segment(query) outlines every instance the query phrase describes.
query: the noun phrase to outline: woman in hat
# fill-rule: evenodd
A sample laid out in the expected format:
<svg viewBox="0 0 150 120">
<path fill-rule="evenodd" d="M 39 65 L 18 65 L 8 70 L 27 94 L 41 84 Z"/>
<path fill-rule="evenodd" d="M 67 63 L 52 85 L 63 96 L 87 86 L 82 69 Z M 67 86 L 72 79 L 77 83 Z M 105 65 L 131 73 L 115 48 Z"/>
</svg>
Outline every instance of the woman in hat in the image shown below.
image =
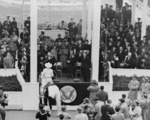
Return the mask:
<svg viewBox="0 0 150 120">
<path fill-rule="evenodd" d="M 41 86 L 40 90 L 41 92 L 41 96 L 44 96 L 44 89 L 46 85 L 50 82 L 51 83 L 53 83 L 52 78 L 54 75 L 53 74 L 53 70 L 51 69 L 52 65 L 52 64 L 48 62 L 48 63 L 45 64 L 45 67 L 47 68 L 44 68 L 42 73 L 41 74 L 41 78 L 42 82 L 41 80 Z"/>
</svg>

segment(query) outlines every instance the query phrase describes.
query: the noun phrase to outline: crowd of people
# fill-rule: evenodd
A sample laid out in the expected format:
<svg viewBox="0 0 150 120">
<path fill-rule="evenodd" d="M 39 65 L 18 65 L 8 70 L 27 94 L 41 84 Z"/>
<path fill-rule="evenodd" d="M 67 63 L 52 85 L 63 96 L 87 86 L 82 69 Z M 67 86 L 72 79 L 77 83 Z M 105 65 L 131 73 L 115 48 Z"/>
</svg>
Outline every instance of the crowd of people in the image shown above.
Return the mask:
<svg viewBox="0 0 150 120">
<path fill-rule="evenodd" d="M 81 66 L 79 66 L 82 70 L 82 75 L 85 82 L 86 82 L 90 81 L 90 77 L 91 59 L 91 45 L 90 45 L 88 40 L 82 38 L 81 35 L 81 25 L 82 20 L 81 19 L 76 28 L 76 24 L 73 19 L 72 17 L 71 20 L 69 23 L 67 29 L 65 25 L 60 25 L 59 29 L 64 30 L 66 30 L 66 34 L 64 38 L 61 37 L 61 34 L 58 34 L 58 38 L 55 39 L 57 40 L 52 40 L 50 37 L 46 36 L 45 35 L 44 31 L 42 31 L 38 41 L 38 72 L 39 74 L 42 70 L 46 62 L 50 62 L 52 65 L 52 69 L 55 71 L 57 71 L 57 63 L 60 62 L 61 62 L 62 66 L 62 72 L 64 72 L 68 74 L 68 77 L 75 78 L 76 76 L 75 71 L 76 73 L 76 65 L 77 63 L 81 63 Z"/>
<path fill-rule="evenodd" d="M 122 7 L 118 8 L 117 10 L 113 10 L 113 6 L 111 5 L 106 4 L 105 9 L 102 5 L 101 16 L 101 32 L 100 57 L 100 68 L 104 68 L 99 73 L 104 74 L 105 65 L 104 61 L 108 61 L 110 62 L 112 67 L 115 68 L 130 68 L 145 69 L 149 69 L 150 67 L 150 49 L 149 44 L 150 46 L 150 41 L 147 35 L 142 38 L 141 37 L 141 24 L 142 26 L 141 18 L 138 18 L 136 23 L 133 26 L 131 23 L 131 6 L 127 3 Z"/>
<path fill-rule="evenodd" d="M 116 10 L 113 10 L 113 6 L 106 4 L 105 8 L 101 7 L 101 28 L 100 51 L 100 56 L 99 75 L 100 79 L 107 77 L 108 67 L 107 62 L 109 61 L 112 67 L 117 68 L 133 68 L 150 69 L 150 40 L 145 35 L 141 40 L 141 18 L 138 18 L 138 22 L 133 25 L 131 23 L 131 6 L 126 3 L 124 4 L 126 5 Z M 72 17 L 67 25 L 65 21 L 62 21 L 58 25 L 58 29 L 65 30 L 65 36 L 63 39 L 59 33 L 57 38 L 54 40 L 49 36 L 45 35 L 44 31 L 42 31 L 38 39 L 38 76 L 43 69 L 46 62 L 50 62 L 53 66 L 53 70 L 57 73 L 57 63 L 61 61 L 62 67 L 62 72 L 66 73 L 69 77 L 73 78 L 77 77 L 75 73 L 77 68 L 77 63 L 80 63 L 81 67 L 82 75 L 84 81 L 86 82 L 90 81 L 91 63 L 91 45 L 87 39 L 82 37 L 82 19 L 77 24 Z M 18 31 L 17 23 L 15 18 L 11 21 L 9 15 L 4 23 L 0 23 L 1 50 L 0 55 L 0 68 L 13 68 L 16 60 L 16 52 L 18 49 L 18 65 L 22 73 L 25 78 L 29 79 L 30 73 L 30 16 L 24 23 L 24 27 L 23 31 Z"/>
<path fill-rule="evenodd" d="M 104 90 L 104 86 L 98 86 L 98 82 L 96 80 L 92 80 L 90 85 L 87 89 L 88 92 L 89 90 L 89 98 L 85 98 L 81 104 L 77 107 L 77 112 L 78 112 L 73 119 L 76 120 L 149 120 L 150 118 L 150 81 L 147 77 L 143 77 L 143 81 L 140 85 L 136 75 L 133 75 L 132 80 L 130 81 L 128 85 L 129 91 L 128 95 L 122 93 L 122 96 L 116 96 L 114 97 L 118 97 L 118 103 L 113 103 L 110 97 L 108 92 Z M 67 120 L 72 119 L 72 117 L 66 109 L 66 106 L 59 104 L 58 106 L 58 100 L 60 104 L 61 99 L 59 98 L 60 94 L 57 89 L 60 89 L 51 81 L 50 80 L 48 87 L 48 96 L 44 98 L 44 99 L 48 99 L 49 103 L 48 105 L 47 100 L 44 102 L 40 104 L 39 111 L 36 116 L 36 118 L 38 118 L 41 120 L 47 120 L 47 117 L 50 117 L 52 108 L 51 103 L 51 99 L 56 99 L 57 106 L 58 108 L 58 112 L 57 117 L 58 117 L 62 120 Z M 48 110 L 47 105 L 50 107 Z M 45 119 L 41 119 L 39 118 L 44 118 L 45 116 Z M 138 92 L 140 93 L 139 95 L 138 97 Z"/>
</svg>

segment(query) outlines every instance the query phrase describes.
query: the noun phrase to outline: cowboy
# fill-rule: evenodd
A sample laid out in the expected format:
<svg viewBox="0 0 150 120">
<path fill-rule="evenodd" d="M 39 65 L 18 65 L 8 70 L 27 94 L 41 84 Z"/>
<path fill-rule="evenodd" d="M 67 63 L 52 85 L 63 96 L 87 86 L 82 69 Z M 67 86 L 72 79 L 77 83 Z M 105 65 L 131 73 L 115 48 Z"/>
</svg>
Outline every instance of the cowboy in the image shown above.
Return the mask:
<svg viewBox="0 0 150 120">
<path fill-rule="evenodd" d="M 42 73 L 41 74 L 41 81 L 42 79 L 41 84 L 41 88 L 40 89 L 41 93 L 41 97 L 45 96 L 44 95 L 44 88 L 49 82 L 53 83 L 52 78 L 54 75 L 53 74 L 53 70 L 51 69 L 52 65 L 52 64 L 48 62 L 48 63 L 45 64 L 45 67 L 47 68 L 44 68 Z"/>
</svg>

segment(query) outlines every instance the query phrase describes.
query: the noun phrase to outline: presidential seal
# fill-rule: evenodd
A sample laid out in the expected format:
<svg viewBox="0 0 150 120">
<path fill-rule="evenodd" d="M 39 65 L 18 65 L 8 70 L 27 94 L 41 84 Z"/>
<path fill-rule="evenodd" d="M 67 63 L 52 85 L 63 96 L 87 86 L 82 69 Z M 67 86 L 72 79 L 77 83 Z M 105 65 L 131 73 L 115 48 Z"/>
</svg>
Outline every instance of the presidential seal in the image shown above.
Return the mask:
<svg viewBox="0 0 150 120">
<path fill-rule="evenodd" d="M 69 103 L 73 102 L 76 98 L 77 94 L 76 90 L 71 86 L 65 86 L 63 87 L 62 87 L 60 91 L 61 99 L 64 103 Z"/>
</svg>

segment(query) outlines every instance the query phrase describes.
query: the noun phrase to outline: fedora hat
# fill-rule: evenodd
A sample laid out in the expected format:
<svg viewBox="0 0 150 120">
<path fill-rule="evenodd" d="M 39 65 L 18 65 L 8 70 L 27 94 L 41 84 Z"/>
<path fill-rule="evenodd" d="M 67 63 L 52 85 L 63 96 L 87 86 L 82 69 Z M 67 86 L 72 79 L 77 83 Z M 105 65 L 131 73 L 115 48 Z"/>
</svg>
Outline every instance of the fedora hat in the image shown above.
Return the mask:
<svg viewBox="0 0 150 120">
<path fill-rule="evenodd" d="M 52 66 L 52 64 L 48 62 L 49 63 L 45 63 L 45 67 L 47 68 L 51 68 Z"/>
</svg>

